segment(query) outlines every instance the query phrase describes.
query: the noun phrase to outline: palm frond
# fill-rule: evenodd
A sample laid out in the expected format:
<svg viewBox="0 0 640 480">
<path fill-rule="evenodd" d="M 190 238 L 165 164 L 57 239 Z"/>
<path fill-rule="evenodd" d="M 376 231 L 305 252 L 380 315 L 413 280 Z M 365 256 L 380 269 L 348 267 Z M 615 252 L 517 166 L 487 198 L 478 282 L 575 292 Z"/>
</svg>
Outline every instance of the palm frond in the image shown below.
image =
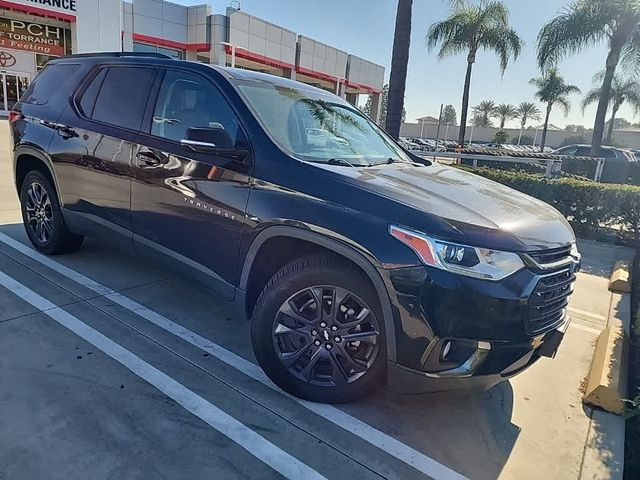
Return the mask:
<svg viewBox="0 0 640 480">
<path fill-rule="evenodd" d="M 523 47 L 524 43 L 513 29 L 507 28 L 501 26 L 499 27 L 489 28 L 484 30 L 479 40 L 479 46 L 487 50 L 491 50 L 497 53 L 499 60 L 502 73 L 505 71 L 511 58 L 517 59 Z"/>
<path fill-rule="evenodd" d="M 588 47 L 599 43 L 606 39 L 609 32 L 609 25 L 618 18 L 618 9 L 614 5 L 617 1 L 591 0 L 577 0 L 564 9 L 559 15 L 544 25 L 538 35 L 537 42 L 537 56 L 539 67 L 543 69 L 557 64 L 561 58 L 577 53 Z"/>
<path fill-rule="evenodd" d="M 554 104 L 557 104 L 561 106 L 564 112 L 565 117 L 567 117 L 569 113 L 571 108 L 571 104 L 569 100 L 564 97 L 560 97 L 555 100 Z"/>
<path fill-rule="evenodd" d="M 584 114 L 586 107 L 591 104 L 596 103 L 599 101 L 601 90 L 602 89 L 597 87 L 588 91 L 582 101 L 581 106 L 581 112 Z"/>
</svg>

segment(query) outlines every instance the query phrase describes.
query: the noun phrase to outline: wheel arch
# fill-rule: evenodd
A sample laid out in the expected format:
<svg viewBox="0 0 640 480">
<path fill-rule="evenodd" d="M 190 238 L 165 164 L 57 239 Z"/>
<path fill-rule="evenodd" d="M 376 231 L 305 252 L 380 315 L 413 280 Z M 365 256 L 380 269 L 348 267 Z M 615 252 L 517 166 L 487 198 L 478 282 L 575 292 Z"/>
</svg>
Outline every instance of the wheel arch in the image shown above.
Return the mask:
<svg viewBox="0 0 640 480">
<path fill-rule="evenodd" d="M 355 246 L 351 246 L 341 241 L 310 230 L 289 226 L 271 226 L 260 232 L 253 241 L 244 260 L 239 283 L 239 289 L 244 293 L 243 306 L 246 316 L 250 317 L 251 308 L 249 304 L 250 298 L 246 294 L 258 255 L 267 242 L 277 238 L 297 240 L 311 244 L 344 258 L 358 267 L 368 278 L 375 289 L 381 304 L 385 333 L 388 360 L 396 361 L 396 341 L 394 317 L 388 291 L 384 281 L 377 267 L 379 263 L 372 255 L 359 252 Z M 294 254 L 291 259 L 296 258 Z"/>
<path fill-rule="evenodd" d="M 38 169 L 44 172 L 50 179 L 56 191 L 59 203 L 62 206 L 59 187 L 54 172 L 52 161 L 46 153 L 38 149 L 26 145 L 17 147 L 14 154 L 14 179 L 17 192 L 19 197 L 22 184 L 26 176 L 31 170 Z"/>
</svg>

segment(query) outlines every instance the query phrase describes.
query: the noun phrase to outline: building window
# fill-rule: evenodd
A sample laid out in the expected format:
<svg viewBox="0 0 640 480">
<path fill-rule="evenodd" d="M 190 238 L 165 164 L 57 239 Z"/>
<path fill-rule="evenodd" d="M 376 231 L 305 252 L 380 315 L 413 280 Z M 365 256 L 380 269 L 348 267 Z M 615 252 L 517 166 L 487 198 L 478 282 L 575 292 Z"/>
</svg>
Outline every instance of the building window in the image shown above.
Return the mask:
<svg viewBox="0 0 640 480">
<path fill-rule="evenodd" d="M 59 57 L 52 55 L 40 54 L 36 54 L 36 71 L 38 72 L 43 69 L 47 62 L 54 59 Z"/>
<path fill-rule="evenodd" d="M 160 46 L 159 45 L 143 44 L 145 43 L 133 42 L 133 51 L 135 52 L 154 53 L 158 53 L 167 55 L 175 59 L 181 60 L 184 56 L 182 50 L 178 50 Z"/>
</svg>

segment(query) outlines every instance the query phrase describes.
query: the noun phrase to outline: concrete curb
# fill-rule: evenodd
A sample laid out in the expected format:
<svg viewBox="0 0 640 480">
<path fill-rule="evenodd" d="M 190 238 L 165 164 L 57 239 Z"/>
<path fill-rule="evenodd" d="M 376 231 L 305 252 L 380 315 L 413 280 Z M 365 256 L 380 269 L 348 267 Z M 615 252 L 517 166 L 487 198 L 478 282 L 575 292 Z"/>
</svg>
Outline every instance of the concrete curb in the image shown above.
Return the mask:
<svg viewBox="0 0 640 480">
<path fill-rule="evenodd" d="M 602 331 L 598 338 L 583 400 L 585 404 L 599 407 L 609 412 L 619 414 L 623 413 L 624 405 L 622 399 L 626 397 L 626 385 L 627 381 L 626 374 L 627 342 L 623 325 L 609 325 Z"/>
<path fill-rule="evenodd" d="M 619 261 L 614 265 L 609 282 L 609 290 L 613 292 L 622 293 L 629 293 L 631 290 L 631 267 L 629 262 L 623 261 Z"/>
<path fill-rule="evenodd" d="M 598 338 L 583 398 L 583 403 L 601 408 L 606 411 L 620 415 L 624 409 L 623 398 L 627 397 L 627 376 L 628 336 L 630 317 L 630 312 L 609 311 L 608 325 L 601 333 Z M 613 292 L 612 300 L 631 291 L 631 276 L 630 263 L 626 261 L 617 261 L 614 266 L 609 281 L 609 290 Z"/>
<path fill-rule="evenodd" d="M 603 479 L 622 480 L 624 467 L 625 420 L 623 416 L 607 412 L 609 406 L 613 410 L 620 409 L 621 400 L 626 397 L 626 372 L 627 367 L 626 346 L 631 317 L 630 294 L 612 293 L 608 317 L 608 325 L 598 339 L 588 379 L 587 389 L 582 402 L 602 408 L 589 409 L 590 421 L 589 428 L 579 480 L 598 480 Z"/>
</svg>

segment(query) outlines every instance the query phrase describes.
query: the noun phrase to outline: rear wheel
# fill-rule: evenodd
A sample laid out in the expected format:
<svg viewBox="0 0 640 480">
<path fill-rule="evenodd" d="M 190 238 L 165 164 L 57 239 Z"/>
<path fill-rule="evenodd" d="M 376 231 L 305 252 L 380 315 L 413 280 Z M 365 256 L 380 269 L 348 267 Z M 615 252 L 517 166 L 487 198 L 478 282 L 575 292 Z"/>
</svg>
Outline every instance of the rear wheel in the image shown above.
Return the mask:
<svg viewBox="0 0 640 480">
<path fill-rule="evenodd" d="M 35 248 L 45 254 L 57 254 L 70 252 L 78 249 L 82 245 L 83 237 L 71 233 L 66 227 L 55 189 L 47 177 L 41 171 L 35 170 L 28 173 L 22 185 L 20 196 L 23 221 L 28 237 Z"/>
<path fill-rule="evenodd" d="M 270 280 L 257 302 L 252 319 L 252 342 L 257 359 L 269 377 L 282 388 L 292 394 L 308 400 L 332 403 L 348 402 L 364 397 L 382 382 L 386 355 L 384 337 L 384 328 L 377 295 L 371 283 L 361 272 L 336 258 L 326 255 L 315 255 L 297 260 L 287 265 Z"/>
</svg>

